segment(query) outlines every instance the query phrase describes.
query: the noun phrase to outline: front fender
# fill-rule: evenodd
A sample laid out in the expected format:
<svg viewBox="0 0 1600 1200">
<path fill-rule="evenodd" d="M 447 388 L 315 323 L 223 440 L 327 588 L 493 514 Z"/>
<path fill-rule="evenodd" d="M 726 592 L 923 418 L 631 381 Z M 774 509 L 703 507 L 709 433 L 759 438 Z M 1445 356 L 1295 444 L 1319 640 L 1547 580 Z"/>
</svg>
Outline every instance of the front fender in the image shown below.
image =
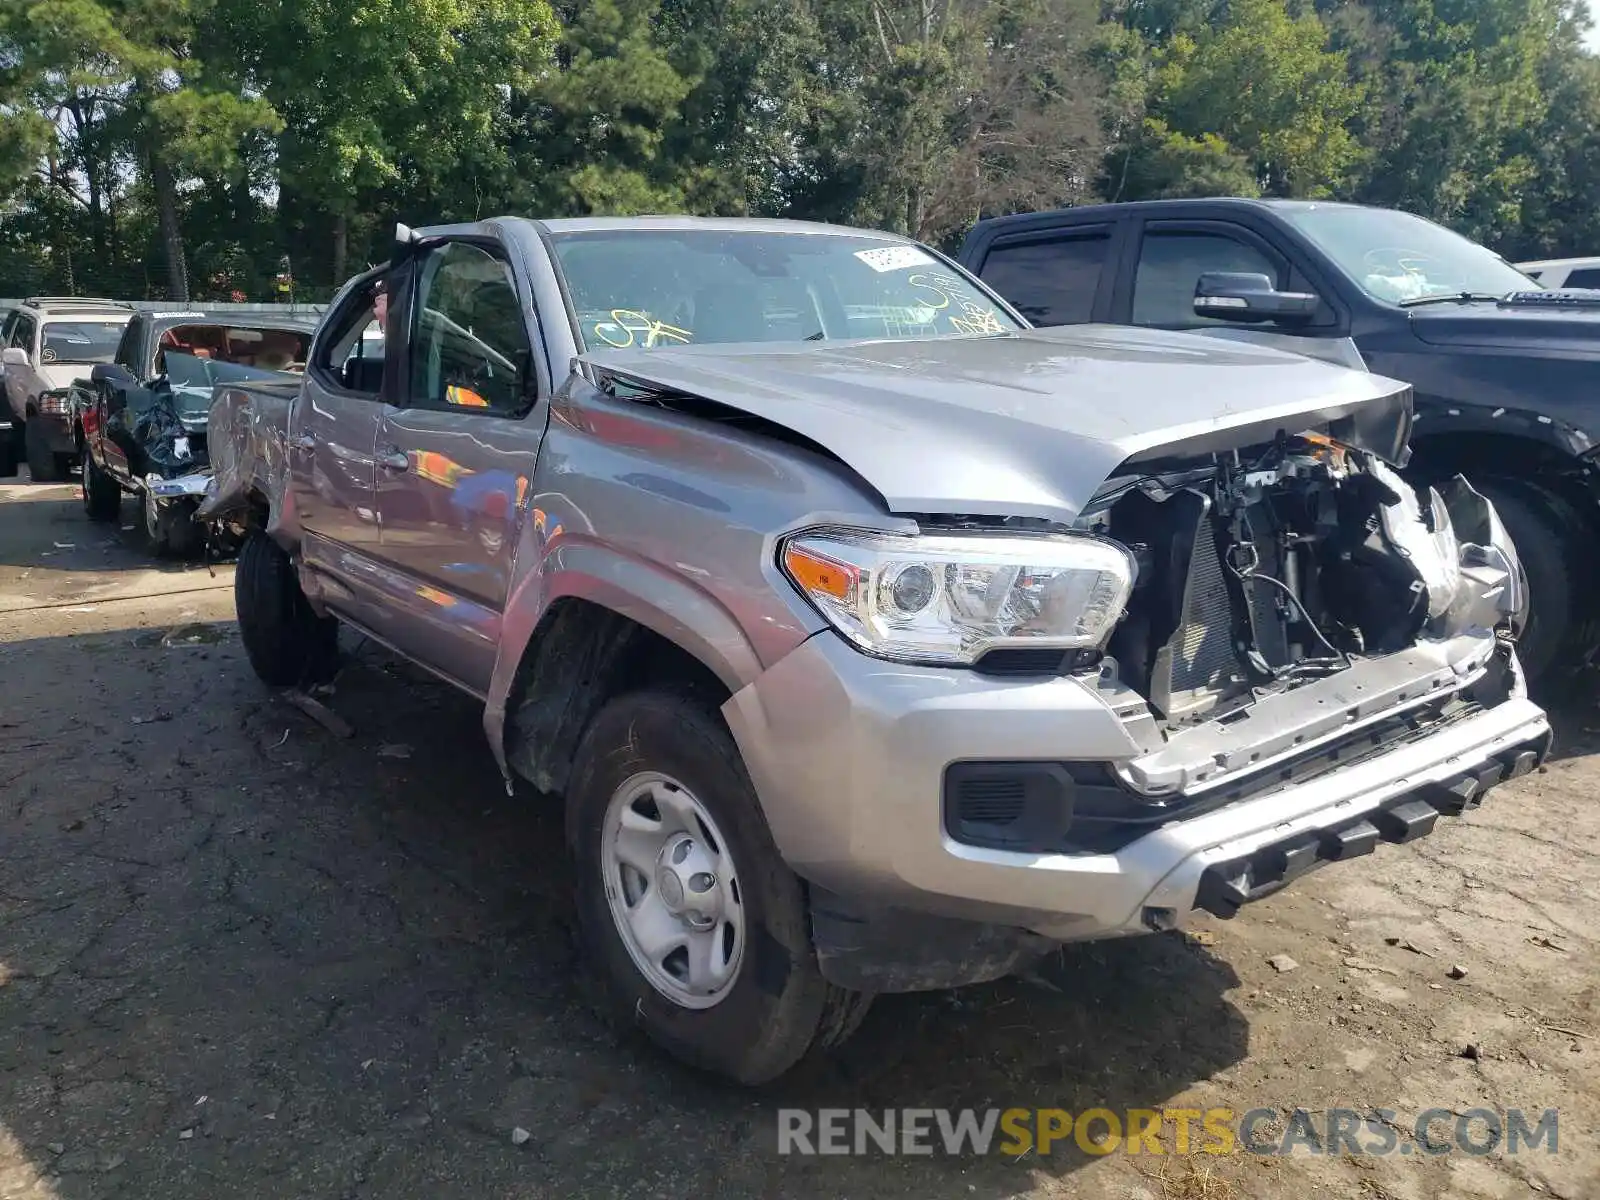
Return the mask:
<svg viewBox="0 0 1600 1200">
<path fill-rule="evenodd" d="M 567 539 L 552 551 L 536 569 L 529 571 L 514 589 L 503 618 L 499 649 L 486 702 L 484 728 L 498 764 L 505 770 L 504 731 L 506 712 L 519 667 L 541 620 L 559 600 L 580 599 L 610 610 L 662 636 L 704 664 L 734 693 L 761 674 L 762 663 L 735 615 L 705 588 L 659 565 L 596 542 L 577 542 Z"/>
</svg>

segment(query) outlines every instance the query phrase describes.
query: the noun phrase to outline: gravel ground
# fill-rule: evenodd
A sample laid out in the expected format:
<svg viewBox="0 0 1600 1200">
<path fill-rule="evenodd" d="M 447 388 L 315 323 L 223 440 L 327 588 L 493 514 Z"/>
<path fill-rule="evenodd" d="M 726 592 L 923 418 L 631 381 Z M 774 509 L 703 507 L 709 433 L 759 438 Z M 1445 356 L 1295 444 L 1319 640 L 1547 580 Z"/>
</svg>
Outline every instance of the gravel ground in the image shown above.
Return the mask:
<svg viewBox="0 0 1600 1200">
<path fill-rule="evenodd" d="M 577 974 L 568 878 L 551 801 L 505 794 L 485 748 L 476 705 L 370 645 L 357 646 L 329 702 L 355 731 L 341 739 L 269 693 L 250 676 L 232 621 L 231 568 L 153 567 L 132 532 L 88 525 L 71 486 L 0 485 L 0 1198 L 589 1197 L 978 1197 L 1234 1198 L 1600 1196 L 1600 953 L 1589 913 L 1600 891 L 1600 725 L 1588 695 L 1561 706 L 1558 760 L 1427 839 L 1324 872 L 1226 922 L 1201 922 L 1193 933 L 1068 950 L 1037 976 L 947 995 L 884 998 L 842 1052 L 763 1092 L 742 1092 L 690 1074 L 594 1017 Z M 1068 1149 L 1043 1157 L 779 1157 L 775 1109 L 783 1106 L 1210 1108 L 1393 1109 L 1402 1128 L 1422 1108 L 1560 1109 L 1558 1153 L 1155 1157 Z"/>
</svg>

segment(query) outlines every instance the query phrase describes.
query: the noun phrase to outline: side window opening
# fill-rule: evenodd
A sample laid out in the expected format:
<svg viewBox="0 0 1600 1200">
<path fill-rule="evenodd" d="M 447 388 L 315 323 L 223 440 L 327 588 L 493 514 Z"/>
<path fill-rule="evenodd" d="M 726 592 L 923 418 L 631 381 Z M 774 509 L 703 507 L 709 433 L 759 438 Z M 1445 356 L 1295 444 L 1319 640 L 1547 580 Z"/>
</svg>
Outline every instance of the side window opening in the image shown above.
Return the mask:
<svg viewBox="0 0 1600 1200">
<path fill-rule="evenodd" d="M 381 393 L 384 375 L 385 347 L 384 331 L 387 309 L 386 277 L 381 275 L 348 298 L 345 305 L 329 323 L 327 337 L 319 344 L 314 367 L 346 390 L 376 397 Z"/>
<path fill-rule="evenodd" d="M 417 407 L 457 411 L 480 411 L 517 416 L 526 411 L 533 396 L 529 375 L 532 368 L 531 344 L 508 264 L 482 248 L 467 242 L 451 242 L 428 253 L 419 270 L 409 351 L 409 402 Z"/>
<path fill-rule="evenodd" d="M 1210 232 L 1174 232 L 1148 231 L 1143 238 L 1135 279 L 1131 321 L 1134 325 L 1173 328 L 1205 326 L 1228 322 L 1197 315 L 1193 308 L 1194 289 L 1200 275 L 1207 272 L 1248 272 L 1266 274 L 1280 289 L 1287 283 L 1280 263 L 1260 249 L 1225 234 Z"/>
<path fill-rule="evenodd" d="M 1092 319 L 1094 302 L 1110 249 L 1110 234 L 1105 230 L 1060 233 L 1044 238 L 1001 243 L 992 248 L 982 264 L 981 277 L 1035 325 L 1046 326 L 1086 323 Z"/>
</svg>

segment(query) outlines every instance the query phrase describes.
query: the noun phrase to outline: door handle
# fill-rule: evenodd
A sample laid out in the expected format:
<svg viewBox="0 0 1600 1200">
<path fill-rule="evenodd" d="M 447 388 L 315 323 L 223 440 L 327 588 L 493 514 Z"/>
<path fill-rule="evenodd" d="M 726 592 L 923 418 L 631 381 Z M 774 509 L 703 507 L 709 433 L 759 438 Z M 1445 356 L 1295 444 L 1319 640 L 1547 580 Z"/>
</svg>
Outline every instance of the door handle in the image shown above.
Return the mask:
<svg viewBox="0 0 1600 1200">
<path fill-rule="evenodd" d="M 309 433 L 297 436 L 291 441 L 294 448 L 305 451 L 310 451 L 315 449 L 317 444 L 317 440 L 315 436 Z"/>
<path fill-rule="evenodd" d="M 377 459 L 378 465 L 389 471 L 399 472 L 408 470 L 412 464 L 408 454 L 396 447 L 390 446 L 379 452 Z"/>
</svg>

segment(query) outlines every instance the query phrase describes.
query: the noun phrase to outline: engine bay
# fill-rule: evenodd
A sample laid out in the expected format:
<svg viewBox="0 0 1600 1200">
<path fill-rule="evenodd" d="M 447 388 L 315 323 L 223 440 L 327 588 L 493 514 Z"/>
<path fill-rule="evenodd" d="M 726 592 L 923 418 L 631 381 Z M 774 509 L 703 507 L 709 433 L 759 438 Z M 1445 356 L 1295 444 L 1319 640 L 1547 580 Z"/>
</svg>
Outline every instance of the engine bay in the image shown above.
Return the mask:
<svg viewBox="0 0 1600 1200">
<path fill-rule="evenodd" d="M 1311 433 L 1196 461 L 1154 464 L 1141 475 L 1110 480 L 1081 518 L 1081 525 L 1130 549 L 1139 571 L 1127 608 L 1105 650 L 1122 684 L 1145 698 L 1157 720 L 1169 731 L 1220 717 L 1256 699 L 1346 670 L 1358 660 L 1406 651 L 1451 604 L 1459 575 L 1460 552 L 1446 506 L 1436 490 L 1423 499 L 1380 459 Z"/>
</svg>

